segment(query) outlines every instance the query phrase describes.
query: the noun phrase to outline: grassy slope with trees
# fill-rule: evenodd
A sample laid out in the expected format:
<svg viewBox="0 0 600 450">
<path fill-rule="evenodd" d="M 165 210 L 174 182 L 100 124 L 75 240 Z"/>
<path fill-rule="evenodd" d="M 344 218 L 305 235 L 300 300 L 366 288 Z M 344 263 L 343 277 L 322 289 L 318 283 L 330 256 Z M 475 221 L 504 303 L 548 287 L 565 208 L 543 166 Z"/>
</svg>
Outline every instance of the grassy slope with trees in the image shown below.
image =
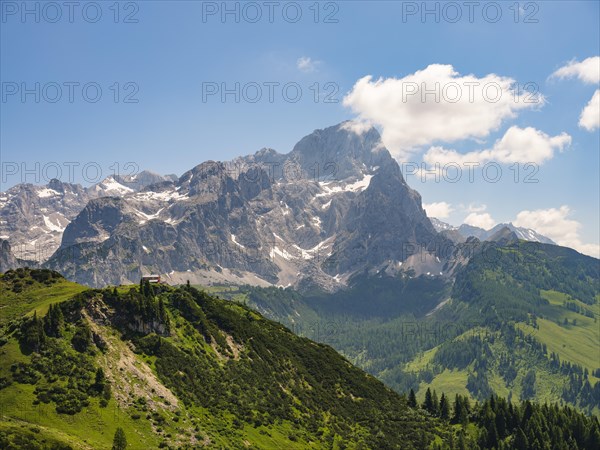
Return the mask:
<svg viewBox="0 0 600 450">
<path fill-rule="evenodd" d="M 490 243 L 483 244 L 466 267 L 460 270 L 452 287 L 429 277 L 391 279 L 384 277 L 361 279 L 350 289 L 330 297 L 306 297 L 288 289 L 246 287 L 236 290 L 221 289 L 218 294 L 248 304 L 301 334 L 333 346 L 355 364 L 371 373 L 399 392 L 407 392 L 412 387 L 422 401 L 427 387 L 467 396 L 472 400 L 485 400 L 492 392 L 516 400 L 556 401 L 571 405 L 589 413 L 600 414 L 600 328 L 599 261 L 562 247 L 520 241 L 506 246 Z M 433 313 L 433 305 L 448 299 L 442 308 Z"/>
<path fill-rule="evenodd" d="M 571 408 L 512 402 L 493 396 L 477 404 L 468 396 L 451 396 L 428 389 L 421 403 L 413 391 L 406 399 L 350 364 L 329 347 L 302 338 L 244 306 L 220 300 L 194 288 L 141 285 L 98 290 L 80 290 L 54 272 L 23 269 L 0 275 L 0 295 L 22 309 L 24 314 L 3 319 L 0 330 L 0 447 L 10 449 L 106 449 L 192 448 L 379 449 L 389 448 L 474 449 L 597 449 L 600 442 L 600 426 L 596 417 L 587 417 Z M 74 290 L 70 299 L 61 294 L 68 288 Z"/>
<path fill-rule="evenodd" d="M 266 319 L 243 305 L 219 300 L 189 286 L 178 288 L 144 285 L 75 292 L 70 300 L 60 296 L 53 303 L 51 294 L 71 285 L 54 272 L 20 269 L 0 276 L 0 295 L 16 304 L 25 302 L 30 309 L 21 315 L 3 320 L 1 329 L 0 398 L 0 448 L 111 448 L 118 428 L 123 428 L 129 448 L 287 448 L 420 448 L 433 442 L 446 442 L 452 431 L 440 420 L 432 420 L 424 411 L 408 407 L 405 398 L 350 364 L 330 347 L 297 336 L 279 324 Z"/>
</svg>

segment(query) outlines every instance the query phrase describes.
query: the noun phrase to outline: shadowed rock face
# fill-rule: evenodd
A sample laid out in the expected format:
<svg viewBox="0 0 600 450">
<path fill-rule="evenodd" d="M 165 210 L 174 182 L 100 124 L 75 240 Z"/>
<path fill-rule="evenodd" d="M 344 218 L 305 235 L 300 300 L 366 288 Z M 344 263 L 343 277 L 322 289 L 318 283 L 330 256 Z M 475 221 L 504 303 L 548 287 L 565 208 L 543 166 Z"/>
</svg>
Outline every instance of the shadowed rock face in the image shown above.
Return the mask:
<svg viewBox="0 0 600 450">
<path fill-rule="evenodd" d="M 97 199 L 91 200 L 86 206 L 64 230 L 61 247 L 84 242 L 101 242 L 107 238 L 116 228 L 123 219 L 126 206 L 122 203 L 122 199 L 115 197 L 105 197 Z"/>
<path fill-rule="evenodd" d="M 3 272 L 11 268 L 15 268 L 19 265 L 17 260 L 13 254 L 12 255 L 12 250 L 10 245 L 8 241 L 4 240 L 0 240 L 0 272 Z"/>
<path fill-rule="evenodd" d="M 417 192 L 409 188 L 404 180 L 396 162 L 392 160 L 389 164 L 379 169 L 372 179 L 368 189 L 361 192 L 350 206 L 341 226 L 342 234 L 336 241 L 333 254 L 328 261 L 330 272 L 341 273 L 358 270 L 362 267 L 376 266 L 388 260 L 403 261 L 412 254 L 423 249 L 435 248 L 435 242 L 444 239 L 438 236 L 421 205 L 421 197 Z"/>
<path fill-rule="evenodd" d="M 436 257 L 439 245 L 448 241 L 436 232 L 423 210 L 419 194 L 407 186 L 398 165 L 384 146 L 376 128 L 359 129 L 350 121 L 315 132 L 300 140 L 287 155 L 268 149 L 226 163 L 210 161 L 197 165 L 177 179 L 160 177 L 144 172 L 135 178 L 116 177 L 83 191 L 89 198 L 66 223 L 60 247 L 44 265 L 82 283 L 96 286 L 137 280 L 142 273 L 160 273 L 173 283 L 186 281 L 292 285 L 306 289 L 336 290 L 344 286 L 350 275 L 384 265 L 398 267 L 412 255 L 412 265 Z M 425 253 L 425 258 L 414 257 L 415 253 Z"/>
</svg>

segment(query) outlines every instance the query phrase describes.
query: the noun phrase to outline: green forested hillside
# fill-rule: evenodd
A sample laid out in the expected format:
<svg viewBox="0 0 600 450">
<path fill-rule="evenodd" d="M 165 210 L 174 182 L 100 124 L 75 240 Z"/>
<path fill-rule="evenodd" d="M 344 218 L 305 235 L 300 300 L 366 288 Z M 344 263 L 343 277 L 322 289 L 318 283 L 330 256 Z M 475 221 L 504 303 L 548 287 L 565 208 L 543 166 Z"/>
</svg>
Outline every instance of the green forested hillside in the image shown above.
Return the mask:
<svg viewBox="0 0 600 450">
<path fill-rule="evenodd" d="M 385 387 L 381 382 L 351 365 L 331 348 L 300 337 L 243 306 L 214 298 L 193 288 L 144 285 L 78 292 L 67 300 L 52 293 L 64 280 L 56 273 L 22 269 L 7 272 L 0 279 L 0 290 L 15 303 L 28 302 L 33 311 L 2 323 L 0 378 L 0 448 L 110 448 L 117 426 L 124 429 L 130 448 L 145 449 L 164 447 L 187 448 L 420 448 L 435 442 L 446 442 L 452 431 L 440 421 L 432 421 L 425 412 L 408 407 L 404 397 Z M 55 280 L 45 287 L 36 279 L 43 275 Z M 46 312 L 35 309 L 43 302 Z"/>
<path fill-rule="evenodd" d="M 466 395 L 473 400 L 484 400 L 492 393 L 518 400 L 550 401 L 569 404 L 589 413 L 600 414 L 600 328 L 599 261 L 563 247 L 521 241 L 508 245 L 482 243 L 465 267 L 458 272 L 451 287 L 429 277 L 387 279 L 383 277 L 360 279 L 360 283 L 333 296 L 307 297 L 286 289 L 245 287 L 236 294 L 238 298 L 302 334 L 331 345 L 356 364 L 379 378 L 399 392 L 414 389 L 421 400 L 428 387 L 454 394 Z M 418 284 L 419 290 L 405 287 Z M 346 294 L 348 306 L 343 301 Z"/>
<path fill-rule="evenodd" d="M 421 378 L 430 371 L 432 386 L 439 376 L 435 364 L 462 371 L 492 352 L 494 344 L 479 336 L 463 334 L 456 341 L 460 348 L 437 346 L 427 353 L 419 352 L 402 367 L 408 374 L 412 369 L 420 394 L 400 395 L 353 366 L 330 347 L 302 338 L 241 304 L 222 300 L 189 286 L 141 285 L 87 290 L 68 283 L 56 272 L 21 269 L 0 276 L 0 291 L 15 312 L 0 323 L 0 449 L 110 449 L 116 436 L 125 437 L 128 449 L 178 448 L 343 449 L 596 449 L 600 440 L 598 418 L 585 416 L 574 409 L 499 398 L 480 388 L 478 395 L 459 395 L 439 389 L 425 389 Z M 514 338 L 528 342 L 532 337 L 511 327 Z M 242 301 L 249 294 L 228 290 Z M 73 289 L 70 296 L 65 296 L 65 288 Z M 302 300 L 293 294 L 292 303 Z"/>
</svg>

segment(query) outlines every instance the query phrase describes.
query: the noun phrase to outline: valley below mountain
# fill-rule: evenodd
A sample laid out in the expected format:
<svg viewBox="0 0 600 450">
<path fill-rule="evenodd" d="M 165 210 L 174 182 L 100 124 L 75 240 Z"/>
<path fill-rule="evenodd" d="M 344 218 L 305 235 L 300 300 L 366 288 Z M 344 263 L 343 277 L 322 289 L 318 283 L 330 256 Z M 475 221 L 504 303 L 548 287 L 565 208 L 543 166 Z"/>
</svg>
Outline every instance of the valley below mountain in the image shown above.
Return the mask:
<svg viewBox="0 0 600 450">
<path fill-rule="evenodd" d="M 355 277 L 349 288 L 336 294 L 318 295 L 303 294 L 291 289 L 251 287 L 212 289 L 219 295 L 248 304 L 267 316 L 284 324 L 298 333 L 331 345 L 360 367 L 376 376 L 401 393 L 413 389 L 420 397 L 430 388 L 467 396 L 473 400 L 483 401 L 493 393 L 517 400 L 566 403 L 597 416 L 600 412 L 599 297 L 598 260 L 559 246 L 520 241 L 506 243 L 488 242 L 478 244 L 473 250 L 469 263 L 457 273 L 453 281 L 430 277 L 390 276 L 384 273 L 377 277 Z"/>
</svg>

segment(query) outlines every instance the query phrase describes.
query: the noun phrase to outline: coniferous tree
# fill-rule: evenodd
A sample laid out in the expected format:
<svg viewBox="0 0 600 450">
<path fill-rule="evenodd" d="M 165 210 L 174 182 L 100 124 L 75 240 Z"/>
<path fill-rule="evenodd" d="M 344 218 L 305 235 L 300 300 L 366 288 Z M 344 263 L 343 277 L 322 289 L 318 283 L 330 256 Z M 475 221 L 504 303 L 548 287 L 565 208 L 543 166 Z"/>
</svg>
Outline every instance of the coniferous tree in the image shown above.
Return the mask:
<svg viewBox="0 0 600 450">
<path fill-rule="evenodd" d="M 497 410 L 495 418 L 495 422 L 496 428 L 498 432 L 499 439 L 503 439 L 506 437 L 507 431 L 506 418 L 503 410 Z"/>
<path fill-rule="evenodd" d="M 48 312 L 44 319 L 44 329 L 47 336 L 56 337 L 56 338 L 61 337 L 64 329 L 64 317 L 61 309 L 58 305 L 50 305 Z"/>
<path fill-rule="evenodd" d="M 471 407 L 470 402 L 468 397 L 464 396 L 465 397 L 462 397 L 463 408 L 465 413 L 465 420 L 468 421 L 469 415 L 471 411 Z"/>
<path fill-rule="evenodd" d="M 498 435 L 496 427 L 494 423 L 493 422 L 489 424 L 489 428 L 487 430 L 486 443 L 486 447 L 484 448 L 493 449 L 497 449 L 499 444 Z"/>
<path fill-rule="evenodd" d="M 409 406 L 414 408 L 417 406 L 417 402 L 415 393 L 413 389 L 411 387 L 408 397 L 408 404 Z"/>
<path fill-rule="evenodd" d="M 152 286 L 148 280 L 144 280 L 142 294 L 147 298 L 152 298 L 154 295 L 154 290 Z"/>
<path fill-rule="evenodd" d="M 457 394 L 456 394 L 455 398 L 454 407 L 454 411 L 452 419 L 453 423 L 461 424 L 465 427 L 468 423 L 469 407 L 468 399 Z"/>
<path fill-rule="evenodd" d="M 528 424 L 529 420 L 533 414 L 533 408 L 531 403 L 528 399 L 523 405 L 522 407 L 521 422 L 521 427 L 523 428 Z"/>
<path fill-rule="evenodd" d="M 455 398 L 453 406 L 453 411 L 452 422 L 455 423 L 459 423 L 459 415 L 461 406 L 460 402 L 460 398 L 458 394 L 455 394 Z"/>
<path fill-rule="evenodd" d="M 82 353 L 88 350 L 92 343 L 92 334 L 89 325 L 83 320 L 78 323 L 77 329 L 71 341 L 74 348 L 78 351 Z"/>
<path fill-rule="evenodd" d="M 170 334 L 170 320 L 165 307 L 164 302 L 162 298 L 159 298 L 158 309 L 158 314 L 160 322 L 164 324 L 165 326 L 165 330 L 167 334 Z"/>
<path fill-rule="evenodd" d="M 450 409 L 448 400 L 444 393 L 443 392 L 440 399 L 439 414 L 441 419 L 444 420 L 448 420 L 450 415 Z"/>
<path fill-rule="evenodd" d="M 45 334 L 43 321 L 37 317 L 37 312 L 35 312 L 32 318 L 25 321 L 21 327 L 21 343 L 25 349 L 36 352 L 40 352 L 46 341 L 46 334 Z"/>
<path fill-rule="evenodd" d="M 106 381 L 105 375 L 103 370 L 100 366 L 96 371 L 95 377 L 95 381 L 93 387 L 96 392 L 101 393 L 103 392 L 105 383 Z"/>
<path fill-rule="evenodd" d="M 432 397 L 432 410 L 430 411 L 432 415 L 438 416 L 439 414 L 439 401 L 436 390 L 433 390 Z"/>
<path fill-rule="evenodd" d="M 114 436 L 112 450 L 125 450 L 127 446 L 127 442 L 124 430 L 120 427 L 118 427 L 116 431 Z"/>
<path fill-rule="evenodd" d="M 427 388 L 425 395 L 425 398 L 422 406 L 424 410 L 429 411 L 427 412 L 433 413 L 434 408 L 433 401 L 433 396 L 430 388 Z"/>
</svg>

